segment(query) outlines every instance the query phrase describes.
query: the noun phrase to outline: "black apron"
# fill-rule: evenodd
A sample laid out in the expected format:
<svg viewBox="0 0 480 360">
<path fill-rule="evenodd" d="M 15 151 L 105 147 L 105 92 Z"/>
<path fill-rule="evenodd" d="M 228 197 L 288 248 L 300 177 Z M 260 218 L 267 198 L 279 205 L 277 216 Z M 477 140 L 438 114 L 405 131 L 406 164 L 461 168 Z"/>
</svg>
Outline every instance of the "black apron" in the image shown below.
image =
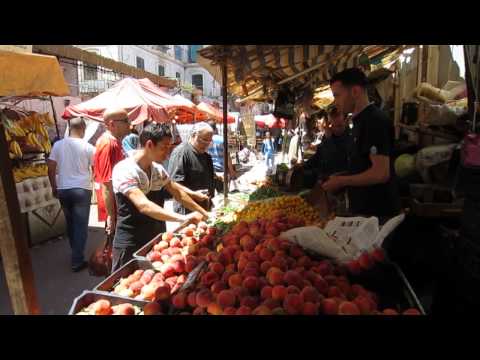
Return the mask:
<svg viewBox="0 0 480 360">
<path fill-rule="evenodd" d="M 130 200 L 123 194 L 117 192 L 116 197 L 118 210 L 117 217 L 117 223 L 113 247 L 120 248 L 134 248 L 139 249 L 159 234 L 166 231 L 166 225 L 164 221 L 156 220 L 146 215 L 141 214 Z M 146 196 L 149 200 L 163 207 L 164 197 L 162 190 L 149 192 Z"/>
</svg>

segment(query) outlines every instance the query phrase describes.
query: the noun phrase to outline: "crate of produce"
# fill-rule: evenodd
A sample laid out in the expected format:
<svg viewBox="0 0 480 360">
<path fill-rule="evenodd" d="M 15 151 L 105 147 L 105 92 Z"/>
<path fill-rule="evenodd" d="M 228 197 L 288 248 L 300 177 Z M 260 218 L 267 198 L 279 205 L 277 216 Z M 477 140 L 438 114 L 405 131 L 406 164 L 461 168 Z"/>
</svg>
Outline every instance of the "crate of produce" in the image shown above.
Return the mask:
<svg viewBox="0 0 480 360">
<path fill-rule="evenodd" d="M 100 291 L 109 293 L 114 291 L 115 287 L 120 284 L 120 281 L 135 273 L 138 270 L 147 271 L 145 270 L 150 270 L 155 273 L 157 272 L 149 261 L 144 260 L 132 259 L 122 267 L 116 271 L 111 274 L 104 280 L 93 289 L 96 291 Z"/>
<path fill-rule="evenodd" d="M 378 263 L 370 269 L 365 271 L 358 275 L 349 275 L 351 282 L 360 284 L 370 291 L 375 292 L 378 296 L 378 306 L 382 309 L 392 309 L 399 313 L 403 312 L 407 309 L 417 309 L 422 315 L 426 315 L 424 309 L 408 280 L 399 266 L 394 262 L 387 260 L 388 261 Z"/>
<path fill-rule="evenodd" d="M 186 253 L 192 253 L 196 248 L 204 246 L 209 247 L 214 244 L 211 236 L 204 240 L 205 235 L 213 234 L 213 230 L 209 230 L 208 224 L 204 223 L 203 224 L 196 226 L 192 224 L 190 225 L 183 224 L 172 232 L 168 232 L 162 233 L 157 236 L 135 252 L 133 256 L 135 259 L 151 261 L 157 269 L 156 259 L 149 257 L 153 250 L 161 252 L 166 249 L 173 247 L 181 248 Z M 155 247 L 156 245 L 159 245 L 156 250 Z"/>
<path fill-rule="evenodd" d="M 84 291 L 81 295 L 75 298 L 69 312 L 69 315 L 149 315 L 165 313 L 165 312 L 161 305 L 156 303 L 150 303 L 145 301 L 137 300 L 94 291 Z M 109 303 L 102 302 L 97 305 L 93 305 L 101 300 L 105 300 Z"/>
</svg>

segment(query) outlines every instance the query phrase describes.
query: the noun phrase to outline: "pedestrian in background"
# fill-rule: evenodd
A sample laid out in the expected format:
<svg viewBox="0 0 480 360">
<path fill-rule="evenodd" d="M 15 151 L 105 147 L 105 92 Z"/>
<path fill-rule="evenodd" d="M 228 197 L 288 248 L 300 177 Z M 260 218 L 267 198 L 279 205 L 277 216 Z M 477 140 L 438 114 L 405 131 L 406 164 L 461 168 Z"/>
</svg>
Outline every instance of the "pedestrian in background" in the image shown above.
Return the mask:
<svg viewBox="0 0 480 360">
<path fill-rule="evenodd" d="M 115 231 L 116 221 L 116 205 L 112 185 L 112 172 L 115 165 L 126 157 L 122 147 L 122 141 L 126 135 L 130 132 L 130 123 L 127 112 L 123 109 L 117 110 L 106 110 L 103 116 L 106 130 L 97 141 L 94 162 L 94 176 L 97 199 L 98 211 L 98 220 L 101 222 L 106 221 L 106 233 L 112 236 Z"/>
<path fill-rule="evenodd" d="M 263 142 L 262 151 L 262 152 L 265 157 L 265 163 L 268 169 L 269 169 L 273 168 L 274 164 L 274 157 L 275 151 L 273 141 L 271 137 L 270 132 L 267 131 L 265 135 L 266 135 L 266 137 Z"/>
<path fill-rule="evenodd" d="M 74 118 L 69 121 L 69 136 L 54 143 L 48 162 L 48 172 L 53 194 L 60 202 L 66 219 L 67 233 L 72 251 L 71 260 L 72 271 L 77 272 L 85 268 L 87 264 L 84 258 L 84 254 L 88 233 L 88 227 L 92 192 L 91 171 L 95 149 L 92 145 L 83 139 L 85 134 L 86 124 L 82 118 Z"/>
</svg>

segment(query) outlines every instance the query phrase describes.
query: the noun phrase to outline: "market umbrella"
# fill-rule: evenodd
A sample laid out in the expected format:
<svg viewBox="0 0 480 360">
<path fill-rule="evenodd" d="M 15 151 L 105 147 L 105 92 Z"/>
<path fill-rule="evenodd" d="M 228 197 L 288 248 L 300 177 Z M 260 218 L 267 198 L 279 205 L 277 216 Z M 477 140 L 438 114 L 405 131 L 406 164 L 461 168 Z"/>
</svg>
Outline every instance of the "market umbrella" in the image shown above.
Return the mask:
<svg viewBox="0 0 480 360">
<path fill-rule="evenodd" d="M 173 97 L 174 99 L 187 106 L 190 110 L 180 109 L 176 112 L 175 119 L 177 122 L 183 124 L 187 123 L 191 123 L 208 120 L 208 114 L 198 109 L 196 105 L 191 101 L 187 99 L 179 94 L 178 94 Z"/>
<path fill-rule="evenodd" d="M 266 126 L 269 128 L 285 128 L 286 124 L 286 123 L 285 119 L 281 118 L 276 118 L 273 114 L 270 114 L 266 115 L 256 115 L 254 118 L 256 125 L 262 128 Z"/>
<path fill-rule="evenodd" d="M 109 89 L 97 96 L 80 104 L 68 106 L 64 111 L 63 118 L 68 119 L 74 117 L 85 117 L 102 122 L 104 111 L 110 108 L 123 108 L 128 112 L 129 118 L 134 126 L 148 120 L 152 120 L 158 122 L 167 122 L 174 118 L 175 114 L 180 111 L 194 112 L 195 108 L 194 103 L 190 104 L 186 101 L 174 97 L 164 91 L 148 79 L 141 79 L 125 78 L 115 84 Z"/>
<path fill-rule="evenodd" d="M 220 124 L 223 120 L 223 115 L 222 111 L 205 102 L 201 102 L 201 103 L 197 105 L 197 109 L 207 114 L 209 119 L 210 118 L 214 120 Z M 228 123 L 235 123 L 235 118 L 232 114 L 228 114 L 227 119 Z"/>
<path fill-rule="evenodd" d="M 64 77 L 63 72 L 56 57 L 36 54 L 15 53 L 8 51 L 0 51 L 0 72 L 1 76 L 0 87 L 0 96 L 15 96 L 19 97 L 34 96 L 65 96 L 70 94 L 70 90 Z"/>
</svg>

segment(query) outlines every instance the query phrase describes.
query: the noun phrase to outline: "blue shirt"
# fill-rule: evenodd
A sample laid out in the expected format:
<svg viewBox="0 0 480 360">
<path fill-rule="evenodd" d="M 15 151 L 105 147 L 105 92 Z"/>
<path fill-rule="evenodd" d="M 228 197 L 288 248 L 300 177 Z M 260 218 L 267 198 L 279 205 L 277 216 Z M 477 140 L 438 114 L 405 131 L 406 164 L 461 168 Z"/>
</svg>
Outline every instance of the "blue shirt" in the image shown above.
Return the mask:
<svg viewBox="0 0 480 360">
<path fill-rule="evenodd" d="M 212 139 L 212 142 L 208 150 L 208 152 L 211 156 L 213 161 L 214 169 L 217 172 L 223 172 L 224 170 L 224 148 L 223 137 L 219 135 L 214 135 Z"/>
<path fill-rule="evenodd" d="M 265 139 L 263 143 L 263 154 L 266 155 L 271 155 L 275 152 L 274 151 L 273 139 Z"/>
</svg>

